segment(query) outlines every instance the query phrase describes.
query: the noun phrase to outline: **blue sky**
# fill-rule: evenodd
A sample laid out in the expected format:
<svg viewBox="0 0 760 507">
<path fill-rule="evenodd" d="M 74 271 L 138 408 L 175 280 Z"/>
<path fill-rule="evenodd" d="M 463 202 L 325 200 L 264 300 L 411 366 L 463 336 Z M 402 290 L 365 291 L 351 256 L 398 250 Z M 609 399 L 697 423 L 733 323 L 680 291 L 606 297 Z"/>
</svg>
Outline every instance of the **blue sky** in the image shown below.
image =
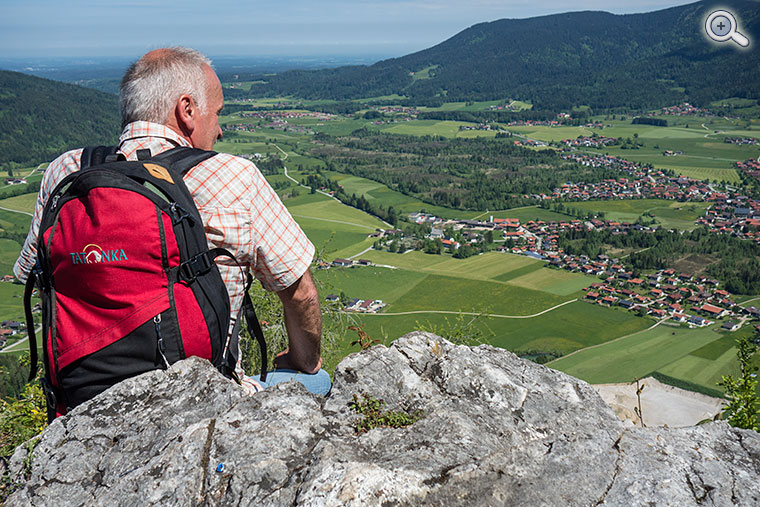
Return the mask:
<svg viewBox="0 0 760 507">
<path fill-rule="evenodd" d="M 166 2 L 140 0 L 3 0 L 0 9 L 0 58 L 28 57 L 137 56 L 150 49 L 167 45 L 188 45 L 212 55 L 359 55 L 363 54 L 398 56 L 432 46 L 476 23 L 504 18 L 524 18 L 573 10 L 603 10 L 615 13 L 647 12 L 689 3 L 694 0 L 629 0 L 625 1 L 579 0 L 572 2 L 565 0 L 349 0 L 274 0 L 267 1 L 189 0 Z"/>
</svg>

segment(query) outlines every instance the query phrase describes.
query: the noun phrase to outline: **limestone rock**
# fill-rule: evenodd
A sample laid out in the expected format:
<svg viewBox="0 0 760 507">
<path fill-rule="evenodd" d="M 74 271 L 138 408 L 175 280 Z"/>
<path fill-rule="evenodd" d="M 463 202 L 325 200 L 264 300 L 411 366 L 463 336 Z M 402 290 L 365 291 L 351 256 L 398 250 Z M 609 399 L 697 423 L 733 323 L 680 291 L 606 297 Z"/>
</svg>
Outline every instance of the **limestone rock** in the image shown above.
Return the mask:
<svg viewBox="0 0 760 507">
<path fill-rule="evenodd" d="M 34 449 L 30 469 L 24 445 L 18 448 L 9 468 L 22 488 L 9 498 L 6 505 L 359 505 L 401 504 L 412 505 L 760 505 L 760 435 L 718 423 L 679 429 L 640 429 L 624 426 L 590 386 L 576 378 L 518 358 L 507 351 L 487 346 L 456 346 L 430 333 L 410 333 L 387 347 L 380 346 L 346 357 L 336 370 L 333 391 L 326 399 L 308 393 L 298 384 L 279 385 L 249 397 L 215 371 L 206 361 L 193 358 L 177 363 L 169 373 L 155 371 L 121 383 L 51 424 Z M 354 394 L 368 394 L 385 401 L 387 409 L 425 412 L 424 418 L 407 428 L 380 428 L 356 435 L 353 424 L 359 417 L 348 405 Z"/>
</svg>

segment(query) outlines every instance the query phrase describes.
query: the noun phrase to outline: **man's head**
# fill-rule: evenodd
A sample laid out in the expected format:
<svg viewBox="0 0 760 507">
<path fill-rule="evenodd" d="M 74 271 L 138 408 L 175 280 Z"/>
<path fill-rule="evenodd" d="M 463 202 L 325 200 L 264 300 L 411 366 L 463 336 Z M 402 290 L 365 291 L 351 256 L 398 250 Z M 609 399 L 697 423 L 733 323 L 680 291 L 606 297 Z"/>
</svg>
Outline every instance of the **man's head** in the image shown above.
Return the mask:
<svg viewBox="0 0 760 507">
<path fill-rule="evenodd" d="M 221 131 L 218 124 L 218 114 L 223 106 L 223 94 L 219 80 L 211 67 L 210 60 L 198 52 L 188 48 L 165 48 L 152 51 L 143 56 L 128 69 L 121 83 L 120 102 L 123 126 L 135 121 L 148 121 L 166 125 L 188 140 L 195 147 L 210 150 L 217 139 L 221 138 Z"/>
</svg>

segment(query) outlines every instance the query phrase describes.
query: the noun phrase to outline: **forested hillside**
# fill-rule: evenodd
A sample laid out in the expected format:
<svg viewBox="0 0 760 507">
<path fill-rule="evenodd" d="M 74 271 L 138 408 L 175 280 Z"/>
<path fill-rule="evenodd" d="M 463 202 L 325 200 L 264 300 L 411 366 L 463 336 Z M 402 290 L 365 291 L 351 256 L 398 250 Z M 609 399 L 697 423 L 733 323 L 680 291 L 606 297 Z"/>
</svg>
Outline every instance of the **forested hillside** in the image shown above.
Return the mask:
<svg viewBox="0 0 760 507">
<path fill-rule="evenodd" d="M 98 91 L 9 71 L 0 71 L 0 168 L 4 170 L 20 166 L 28 166 L 50 160 L 64 151 L 86 145 L 116 143 L 120 130 L 117 96 Z"/>
<path fill-rule="evenodd" d="M 699 103 L 730 96 L 760 98 L 760 53 L 756 50 L 738 50 L 732 42 L 718 46 L 705 41 L 702 23 L 712 3 L 697 3 L 644 14 L 616 15 L 603 12 L 576 12 L 525 19 L 506 19 L 475 25 L 432 48 L 399 58 L 382 61 L 369 67 L 355 66 L 317 71 L 292 71 L 262 78 L 266 83 L 251 87 L 254 95 L 294 95 L 310 98 L 344 99 L 387 95 L 397 93 L 408 97 L 418 104 L 458 100 L 484 100 L 510 98 L 531 101 L 538 109 L 567 109 L 574 105 L 586 104 L 596 108 L 652 108 L 687 100 Z M 743 0 L 721 4 L 734 10 L 741 21 L 740 29 L 747 34 L 760 34 L 760 2 Z"/>
</svg>

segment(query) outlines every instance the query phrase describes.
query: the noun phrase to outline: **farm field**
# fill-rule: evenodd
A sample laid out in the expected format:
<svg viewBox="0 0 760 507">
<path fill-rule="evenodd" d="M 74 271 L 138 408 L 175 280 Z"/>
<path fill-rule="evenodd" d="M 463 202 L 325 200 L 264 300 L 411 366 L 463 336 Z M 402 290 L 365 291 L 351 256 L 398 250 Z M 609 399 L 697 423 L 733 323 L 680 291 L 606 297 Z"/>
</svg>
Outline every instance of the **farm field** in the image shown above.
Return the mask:
<svg viewBox="0 0 760 507">
<path fill-rule="evenodd" d="M 608 146 L 600 150 L 588 149 L 589 153 L 602 153 L 617 156 L 642 163 L 648 163 L 658 168 L 671 169 L 683 175 L 700 179 L 706 179 L 736 183 L 740 180 L 732 163 L 760 155 L 760 151 L 757 146 L 738 146 L 722 142 L 726 136 L 738 136 L 757 137 L 757 132 L 740 130 L 730 124 L 718 125 L 707 125 L 707 130 L 700 125 L 704 119 L 692 118 L 688 129 L 685 125 L 679 126 L 659 127 L 604 120 L 600 118 L 603 123 L 613 125 L 602 129 L 582 127 L 555 127 L 541 126 L 509 127 L 509 130 L 534 139 L 549 142 L 589 135 L 593 133 L 610 137 L 630 138 L 645 145 L 637 149 L 623 149 L 619 146 Z M 662 155 L 664 150 L 679 151 L 683 154 L 667 157 Z"/>
<path fill-rule="evenodd" d="M 664 325 L 609 343 L 553 361 L 548 365 L 592 383 L 607 383 L 630 382 L 636 377 L 640 378 L 656 371 L 666 375 L 714 390 L 718 389 L 715 384 L 722 374 L 736 373 L 737 365 L 734 346 L 729 344 L 743 332 L 749 332 L 749 327 L 732 334 L 724 334 L 716 331 L 718 324 L 707 328 L 692 329 Z"/>
<path fill-rule="evenodd" d="M 21 195 L 7 198 L 0 198 L 0 207 L 31 213 L 33 212 L 36 204 L 37 196 L 38 195 L 31 193 Z"/>
<path fill-rule="evenodd" d="M 415 198 L 389 188 L 383 184 L 366 178 L 329 171 L 323 171 L 327 177 L 338 182 L 348 195 L 364 196 L 368 201 L 378 203 L 384 206 L 392 206 L 403 214 L 408 214 L 418 212 L 422 210 L 443 218 L 472 218 L 479 212 L 457 210 L 429 204 Z"/>
<path fill-rule="evenodd" d="M 702 215 L 710 203 L 694 202 L 685 203 L 665 200 L 651 199 L 635 200 L 582 201 L 570 203 L 568 206 L 588 211 L 601 212 L 605 213 L 605 219 L 633 223 L 645 213 L 650 213 L 663 226 L 667 228 L 689 230 L 696 228 L 695 220 Z"/>
<path fill-rule="evenodd" d="M 584 347 L 601 343 L 644 329 L 650 325 L 651 321 L 631 314 L 581 302 L 573 302 L 539 316 L 528 318 L 501 318 L 465 315 L 461 317 L 451 314 L 419 313 L 407 315 L 371 314 L 355 316 L 365 325 L 365 329 L 373 338 L 386 339 L 386 343 L 413 330 L 424 329 L 445 334 L 450 328 L 475 326 L 482 331 L 483 342 L 519 353 L 542 352 L 551 352 L 566 354 Z M 406 293 L 408 298 L 414 297 L 417 288 Z M 490 308 L 482 311 L 493 313 Z M 589 326 L 589 322 L 595 322 L 595 326 Z"/>
<path fill-rule="evenodd" d="M 330 198 L 317 194 L 305 194 L 293 199 L 289 199 L 284 202 L 295 219 L 315 246 L 319 255 L 326 256 L 329 260 L 345 255 L 344 250 L 349 249 L 352 255 L 357 253 L 373 244 L 367 237 L 378 228 L 387 227 L 376 218 L 361 211 L 347 206 Z"/>
<path fill-rule="evenodd" d="M 382 126 L 381 130 L 386 133 L 412 135 L 420 136 L 425 135 L 438 135 L 451 138 L 458 137 L 494 137 L 496 132 L 490 131 L 460 131 L 459 126 L 472 126 L 472 123 L 456 121 L 422 120 L 411 120 L 406 122 Z"/>
</svg>

